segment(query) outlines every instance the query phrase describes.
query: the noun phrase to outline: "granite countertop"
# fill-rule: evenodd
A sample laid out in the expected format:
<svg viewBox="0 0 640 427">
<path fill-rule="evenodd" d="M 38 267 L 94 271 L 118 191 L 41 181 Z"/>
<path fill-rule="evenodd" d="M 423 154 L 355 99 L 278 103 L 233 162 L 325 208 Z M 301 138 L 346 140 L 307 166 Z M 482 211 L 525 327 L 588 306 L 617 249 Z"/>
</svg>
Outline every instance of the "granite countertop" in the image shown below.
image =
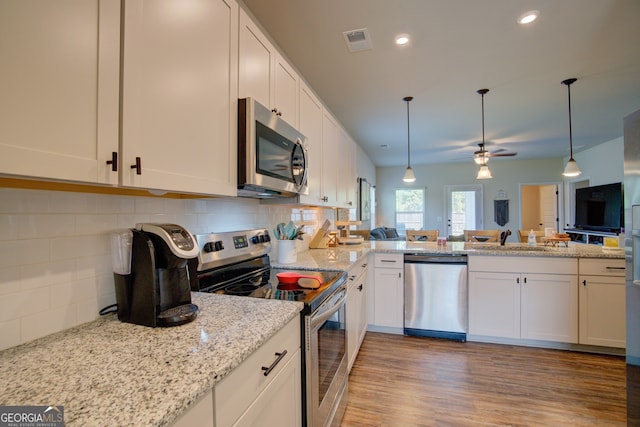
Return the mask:
<svg viewBox="0 0 640 427">
<path fill-rule="evenodd" d="M 278 264 L 276 257 L 272 257 L 272 266 L 278 268 L 308 270 L 347 270 L 357 261 L 366 257 L 368 253 L 413 253 L 436 254 L 466 254 L 470 256 L 476 255 L 546 257 L 589 258 L 625 259 L 624 249 L 610 249 L 595 245 L 589 245 L 570 242 L 566 248 L 563 243 L 559 247 L 546 246 L 539 244 L 533 247 L 520 243 L 507 243 L 502 247 L 495 243 L 480 243 L 448 242 L 445 247 L 440 247 L 434 242 L 399 241 L 368 241 L 355 245 L 341 245 L 324 249 L 310 249 L 297 252 L 297 262 L 290 264 Z"/>
<path fill-rule="evenodd" d="M 109 425 L 158 426 L 168 425 L 292 319 L 298 316 L 304 304 L 298 302 L 238 297 L 213 294 L 193 293 L 192 301 L 200 307 L 198 317 L 190 323 L 170 328 L 153 328 L 120 322 L 115 314 L 0 352 L 0 405 L 64 405 L 66 426 L 105 426 Z"/>
</svg>

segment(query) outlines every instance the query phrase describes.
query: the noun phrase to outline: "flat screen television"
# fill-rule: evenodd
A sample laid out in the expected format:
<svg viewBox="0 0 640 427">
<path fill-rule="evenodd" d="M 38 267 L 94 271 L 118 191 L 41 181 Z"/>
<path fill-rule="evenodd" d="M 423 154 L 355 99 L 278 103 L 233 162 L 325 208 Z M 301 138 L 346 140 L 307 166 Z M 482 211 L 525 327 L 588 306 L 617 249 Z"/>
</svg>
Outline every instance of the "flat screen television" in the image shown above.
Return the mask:
<svg viewBox="0 0 640 427">
<path fill-rule="evenodd" d="M 623 192 L 622 183 L 613 183 L 609 184 L 576 189 L 575 202 L 575 228 L 579 229 L 606 232 L 612 232 L 616 233 L 620 232 L 624 223 L 623 214 Z"/>
</svg>

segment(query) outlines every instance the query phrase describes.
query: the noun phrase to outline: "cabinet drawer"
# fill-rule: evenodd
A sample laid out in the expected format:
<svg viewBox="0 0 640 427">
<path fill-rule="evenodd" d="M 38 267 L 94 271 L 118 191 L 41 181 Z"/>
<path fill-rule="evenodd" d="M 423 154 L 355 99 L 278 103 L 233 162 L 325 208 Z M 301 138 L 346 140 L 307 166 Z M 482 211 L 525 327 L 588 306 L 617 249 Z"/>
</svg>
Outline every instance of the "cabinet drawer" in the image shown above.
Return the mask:
<svg viewBox="0 0 640 427">
<path fill-rule="evenodd" d="M 590 258 L 581 258 L 579 261 L 579 275 L 592 275 L 615 276 L 625 276 L 625 259 L 606 259 L 602 258 L 598 259 Z"/>
<path fill-rule="evenodd" d="M 402 268 L 404 261 L 404 255 L 401 253 L 397 254 L 393 253 L 375 253 L 374 256 L 374 264 L 375 268 Z"/>
<path fill-rule="evenodd" d="M 348 277 L 351 282 L 355 280 L 364 273 L 366 273 L 367 266 L 369 261 L 369 256 L 364 256 L 359 259 L 349 268 L 348 272 Z"/>
<path fill-rule="evenodd" d="M 578 265 L 577 258 L 530 257 L 520 256 L 468 256 L 468 271 L 489 272 L 535 273 L 556 274 L 578 274 Z"/>
<path fill-rule="evenodd" d="M 236 421 L 278 374 L 291 358 L 296 354 L 296 350 L 300 347 L 300 319 L 296 317 L 274 336 L 257 350 L 217 385 L 214 390 L 216 427 L 224 427 L 233 425 Z M 269 367 L 274 363 L 277 357 L 274 353 L 281 353 L 286 350 L 286 354 L 266 377 L 262 367 Z"/>
</svg>

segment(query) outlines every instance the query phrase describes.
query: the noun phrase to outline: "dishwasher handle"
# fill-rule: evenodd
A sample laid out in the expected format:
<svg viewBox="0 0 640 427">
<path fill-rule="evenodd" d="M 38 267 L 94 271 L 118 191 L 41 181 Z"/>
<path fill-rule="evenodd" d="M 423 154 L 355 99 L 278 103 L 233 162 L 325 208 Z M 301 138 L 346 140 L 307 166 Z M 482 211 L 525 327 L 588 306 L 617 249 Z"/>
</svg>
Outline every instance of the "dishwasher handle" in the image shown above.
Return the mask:
<svg viewBox="0 0 640 427">
<path fill-rule="evenodd" d="M 467 255 L 459 254 L 436 255 L 418 254 L 405 254 L 404 259 L 405 264 L 406 263 L 438 264 L 467 264 Z"/>
</svg>

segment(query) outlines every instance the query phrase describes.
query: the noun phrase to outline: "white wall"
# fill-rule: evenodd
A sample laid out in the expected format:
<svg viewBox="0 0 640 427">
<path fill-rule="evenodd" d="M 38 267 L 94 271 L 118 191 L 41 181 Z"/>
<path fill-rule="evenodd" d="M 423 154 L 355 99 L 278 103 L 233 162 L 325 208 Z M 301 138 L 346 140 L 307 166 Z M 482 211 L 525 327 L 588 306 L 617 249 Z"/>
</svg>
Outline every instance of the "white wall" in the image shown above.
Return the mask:
<svg viewBox="0 0 640 427">
<path fill-rule="evenodd" d="M 485 229 L 510 229 L 514 232 L 509 241 L 517 241 L 516 230 L 520 228 L 520 206 L 519 183 L 533 183 L 537 184 L 562 182 L 562 159 L 517 160 L 513 159 L 492 159 L 489 164 L 493 178 L 488 180 L 476 180 L 478 166 L 471 162 L 429 165 L 412 165 L 417 179 L 413 184 L 406 184 L 401 180 L 406 167 L 391 167 L 377 168 L 377 215 L 376 226 L 394 226 L 395 218 L 395 188 L 423 186 L 427 188 L 426 195 L 426 218 L 425 229 L 439 229 L 441 235 L 447 236 L 444 185 L 483 184 L 483 207 Z M 509 204 L 509 222 L 501 228 L 494 221 L 493 201 L 499 190 L 505 191 Z"/>
<path fill-rule="evenodd" d="M 224 198 L 203 200 L 156 198 L 0 188 L 0 350 L 95 319 L 99 309 L 115 302 L 108 233 L 112 229 L 133 227 L 137 222 L 169 222 L 184 225 L 193 233 L 261 228 L 272 229 L 277 223 L 292 220 L 320 220 L 326 216 L 333 220 L 333 211 L 325 209 L 303 209 L 260 204 L 257 200 Z"/>
<path fill-rule="evenodd" d="M 577 179 L 579 180 L 589 178 L 591 186 L 619 182 L 624 181 L 624 151 L 623 138 L 621 137 L 604 143 L 587 150 L 578 153 L 574 153 L 574 157 L 582 173 Z"/>
</svg>

